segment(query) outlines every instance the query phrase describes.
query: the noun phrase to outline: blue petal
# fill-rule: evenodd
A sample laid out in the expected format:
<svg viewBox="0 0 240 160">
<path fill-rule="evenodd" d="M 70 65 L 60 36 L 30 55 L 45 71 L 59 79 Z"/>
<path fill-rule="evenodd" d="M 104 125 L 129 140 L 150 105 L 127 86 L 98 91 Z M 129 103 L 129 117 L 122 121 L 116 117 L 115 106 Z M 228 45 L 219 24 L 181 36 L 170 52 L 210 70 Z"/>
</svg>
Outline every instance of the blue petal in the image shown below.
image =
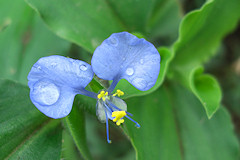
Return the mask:
<svg viewBox="0 0 240 160">
<path fill-rule="evenodd" d="M 149 42 L 144 39 L 140 39 L 133 35 L 127 32 L 122 32 L 120 33 L 115 33 L 105 40 L 103 42 L 94 52 L 91 63 L 94 72 L 98 77 L 106 80 L 121 79 L 123 78 L 127 80 L 134 86 L 138 89 L 144 91 L 149 89 L 155 85 L 159 73 L 160 67 L 160 56 L 156 48 Z"/>
<path fill-rule="evenodd" d="M 33 66 L 28 76 L 28 80 L 29 80 L 28 84 L 30 88 L 34 83 L 40 79 L 45 78 L 53 80 L 55 84 L 56 83 L 60 85 L 68 86 L 75 89 L 82 89 L 86 87 L 92 79 L 94 74 L 91 67 L 88 63 L 82 61 L 64 57 L 63 56 L 53 55 L 55 56 L 44 57 L 38 60 Z"/>
<path fill-rule="evenodd" d="M 30 88 L 30 98 L 34 105 L 43 113 L 47 116 L 55 119 L 60 118 L 67 116 L 70 112 L 71 111 L 74 98 L 77 93 L 71 88 L 63 86 L 60 86 L 51 81 L 47 79 L 42 79 L 38 81 Z"/>
<path fill-rule="evenodd" d="M 48 57 L 44 57 L 38 60 L 33 66 L 28 76 L 28 83 L 30 90 L 30 97 L 34 105 L 42 112 L 46 115 L 52 118 L 61 118 L 66 116 L 70 113 L 75 95 L 84 92 L 84 89 L 92 79 L 94 74 L 92 70 L 90 65 L 82 61 L 64 57 L 60 56 L 50 56 Z"/>
</svg>

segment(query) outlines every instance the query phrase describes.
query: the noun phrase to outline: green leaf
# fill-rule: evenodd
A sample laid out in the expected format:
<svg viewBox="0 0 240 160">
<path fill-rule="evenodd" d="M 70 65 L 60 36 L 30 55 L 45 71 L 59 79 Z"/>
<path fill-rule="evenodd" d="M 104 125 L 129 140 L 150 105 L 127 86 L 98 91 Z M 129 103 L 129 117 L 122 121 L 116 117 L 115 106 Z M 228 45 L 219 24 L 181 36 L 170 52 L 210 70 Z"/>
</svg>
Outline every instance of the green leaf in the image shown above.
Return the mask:
<svg viewBox="0 0 240 160">
<path fill-rule="evenodd" d="M 175 40 L 177 37 L 178 28 L 182 17 L 181 9 L 180 4 L 178 1 L 174 0 L 158 0 L 155 5 L 155 7 L 153 11 L 152 10 L 152 14 L 151 18 L 149 18 L 147 26 L 147 32 L 150 34 L 149 37 L 154 38 L 158 37 L 157 36 L 170 38 Z"/>
<path fill-rule="evenodd" d="M 233 126 L 231 122 L 231 118 L 227 111 L 222 106 L 211 120 L 208 119 L 201 105 L 195 96 L 188 90 L 182 87 L 168 83 L 165 88 L 161 88 L 155 92 L 143 98 L 131 98 L 127 100 L 128 107 L 128 111 L 134 114 L 133 119 L 139 122 L 142 128 L 137 129 L 131 121 L 125 120 L 127 126 L 124 126 L 124 130 L 128 135 L 136 151 L 136 155 L 138 160 L 145 159 L 174 160 L 178 159 L 191 160 L 195 159 L 200 160 L 224 160 L 228 159 L 235 160 L 239 159 L 239 145 L 236 137 L 234 134 Z"/>
<path fill-rule="evenodd" d="M 65 118 L 63 120 L 65 126 L 71 135 L 77 147 L 81 154 L 84 158 L 85 159 L 92 159 L 92 158 L 89 151 L 86 140 L 85 125 L 85 118 L 83 110 L 80 110 L 76 104 L 76 100 L 75 102 L 72 109 L 71 113 Z"/>
<path fill-rule="evenodd" d="M 19 0 L 14 0 L 10 2 L 8 1 L 1 1 L 0 4 L 0 23 L 4 23 L 4 21 L 9 23 L 7 28 L 1 32 L 0 33 L 0 52 L 1 50 L 0 59 L 0 69 L 1 67 L 0 74 L 1 78 L 16 79 L 17 77 L 17 73 L 19 65 L 19 59 L 21 59 L 22 52 L 24 51 L 24 48 L 26 36 L 29 27 L 30 27 L 33 16 L 33 12 L 32 11 L 23 1 Z"/>
<path fill-rule="evenodd" d="M 8 24 L 7 28 L 2 31 L 0 35 L 0 49 L 3 54 L 0 54 L 0 66 L 1 68 L 0 73 L 0 77 L 19 81 L 24 84 L 27 84 L 27 76 L 32 66 L 38 59 L 42 57 L 47 56 L 54 54 L 66 55 L 70 45 L 70 43 L 63 40 L 58 37 L 54 34 L 48 30 L 41 20 L 23 0 L 16 0 L 16 2 L 0 1 L 0 19 L 3 19 L 5 25 Z M 14 5 L 11 4 L 14 3 Z"/>
<path fill-rule="evenodd" d="M 181 23 L 179 31 L 179 37 L 177 41 L 174 45 L 175 58 L 172 63 L 175 67 L 184 66 L 190 66 L 188 65 L 196 66 L 201 64 L 209 59 L 216 51 L 222 39 L 229 33 L 237 26 L 240 15 L 240 1 L 236 0 L 230 0 L 227 2 L 224 0 L 210 0 L 203 5 L 201 9 L 191 12 L 185 16 Z"/>
<path fill-rule="evenodd" d="M 78 150 L 77 149 L 72 137 L 67 131 L 63 130 L 62 135 L 63 139 L 62 144 L 62 150 L 61 159 L 68 160 L 77 160 L 81 159 L 81 157 Z"/>
<path fill-rule="evenodd" d="M 133 0 L 124 1 L 108 0 L 109 5 L 111 6 L 116 14 L 122 22 L 130 32 L 140 32 L 144 34 L 149 37 L 153 37 L 170 35 L 177 34 L 178 26 L 180 22 L 180 6 L 176 0 L 147 0 L 149 1 L 141 0 L 137 1 Z"/>
<path fill-rule="evenodd" d="M 48 143 L 46 140 L 46 136 L 53 132 L 47 130 L 47 128 L 51 128 L 57 125 L 55 122 L 46 125 L 49 127 L 43 127 L 43 123 L 44 123 L 50 119 L 48 118 L 39 111 L 37 109 L 31 102 L 29 96 L 29 89 L 26 87 L 17 83 L 7 80 L 2 80 L 1 78 L 0 83 L 0 138 L 0 159 L 13 156 L 18 153 L 21 158 L 27 154 L 29 155 L 34 155 L 35 159 L 39 159 L 43 155 L 49 156 L 49 153 L 50 152 L 53 151 L 57 154 L 57 145 L 51 149 L 47 145 L 55 144 L 55 138 L 50 138 Z M 32 149 L 29 149 L 27 144 L 32 144 L 30 148 Z M 51 153 L 50 155 L 54 156 L 56 155 Z M 60 138 L 59 143 L 61 143 L 61 136 Z M 46 150 L 50 150 L 46 154 Z M 52 139 L 54 141 L 49 141 Z"/>
<path fill-rule="evenodd" d="M 68 51 L 70 47 L 70 43 L 66 41 L 61 39 L 47 29 L 40 18 L 36 15 L 35 15 L 33 19 L 32 25 L 30 30 L 29 31 L 30 37 L 31 35 L 30 42 L 25 47 L 24 54 L 20 60 L 20 65 L 18 71 L 18 75 L 17 80 L 21 82 L 22 83 L 27 84 L 27 76 L 30 71 L 30 70 L 34 63 L 36 63 L 39 58 L 52 55 L 59 55 L 66 56 L 68 55 Z"/>
<path fill-rule="evenodd" d="M 12 160 L 21 159 L 29 159 L 31 156 L 31 159 L 45 159 L 58 160 L 60 159 L 62 142 L 62 129 L 60 124 L 58 120 L 53 120 L 42 128 L 40 129 L 42 130 L 37 130 L 34 135 L 32 135 L 20 146 L 19 146 L 18 150 L 13 153 L 8 159 Z"/>
<path fill-rule="evenodd" d="M 240 17 L 239 11 L 240 9 L 240 1 L 236 0 L 231 0 L 227 2 L 223 0 L 216 0 L 214 1 L 207 1 L 204 6 L 200 9 L 192 12 L 185 16 L 181 24 L 180 29 L 180 34 L 177 42 L 175 43 L 173 48 L 175 56 L 171 64 L 169 70 L 173 73 L 169 74 L 175 79 L 179 81 L 192 91 L 199 99 L 202 103 L 206 111 L 209 118 L 214 114 L 220 105 L 221 95 L 220 87 L 216 80 L 212 76 L 206 75 L 194 74 L 200 71 L 199 67 L 215 53 L 218 46 L 219 46 L 220 42 L 224 36 L 235 28 Z M 216 95 L 212 95 L 213 92 Z"/>
<path fill-rule="evenodd" d="M 202 74 L 203 70 L 203 69 L 201 66 L 200 68 L 196 68 L 191 74 L 189 79 L 191 80 L 190 84 L 190 88 L 192 91 L 200 101 L 204 107 L 206 111 L 209 118 L 215 113 L 218 108 L 219 107 L 222 96 L 222 94 L 219 83 L 218 83 L 214 77 L 208 74 Z"/>
<path fill-rule="evenodd" d="M 169 49 L 164 47 L 160 47 L 158 50 L 161 56 L 160 68 L 160 72 L 156 83 L 150 90 L 146 91 L 141 91 L 137 89 L 133 86 L 126 80 L 124 79 L 120 80 L 120 81 L 117 85 L 115 89 L 119 89 L 123 91 L 124 91 L 125 95 L 124 94 L 123 98 L 127 98 L 135 96 L 140 96 L 148 94 L 156 90 L 163 82 L 168 68 L 169 62 L 170 62 L 172 58 L 172 54 Z"/>
<path fill-rule="evenodd" d="M 96 47 L 105 39 L 113 33 L 118 32 L 124 30 L 121 23 L 115 15 L 114 15 L 112 10 L 106 1 L 92 0 L 67 0 L 69 1 L 61 0 L 44 0 L 40 1 L 36 0 L 25 0 L 41 17 L 51 30 L 61 37 L 62 37 L 81 46 L 92 53 Z M 64 5 L 64 9 L 62 8 Z"/>
</svg>

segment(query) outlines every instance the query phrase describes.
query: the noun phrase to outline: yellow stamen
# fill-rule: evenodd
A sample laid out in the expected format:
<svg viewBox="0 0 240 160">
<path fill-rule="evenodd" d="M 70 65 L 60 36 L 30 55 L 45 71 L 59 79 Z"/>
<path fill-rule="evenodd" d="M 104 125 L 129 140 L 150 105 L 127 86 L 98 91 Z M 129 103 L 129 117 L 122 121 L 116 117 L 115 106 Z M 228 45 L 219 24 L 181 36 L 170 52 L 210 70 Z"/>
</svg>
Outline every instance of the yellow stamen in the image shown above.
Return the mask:
<svg viewBox="0 0 240 160">
<path fill-rule="evenodd" d="M 116 117 L 113 119 L 113 123 L 114 122 L 118 123 L 116 124 L 119 125 L 125 121 L 122 119 L 125 115 L 126 117 L 126 112 L 124 111 L 115 111 L 113 112 L 112 113 L 112 117 Z"/>
<path fill-rule="evenodd" d="M 119 126 L 121 123 L 124 123 L 124 119 L 121 119 L 117 121 L 116 124 L 117 125 Z"/>
<path fill-rule="evenodd" d="M 124 95 L 124 92 L 118 89 L 117 89 L 116 93 L 113 94 L 113 96 L 117 96 L 116 95 L 119 97 Z"/>
<path fill-rule="evenodd" d="M 104 102 L 106 100 L 106 96 L 108 96 L 108 92 L 102 91 L 97 95 L 98 100 L 99 99 L 103 98 L 102 99 Z"/>
</svg>

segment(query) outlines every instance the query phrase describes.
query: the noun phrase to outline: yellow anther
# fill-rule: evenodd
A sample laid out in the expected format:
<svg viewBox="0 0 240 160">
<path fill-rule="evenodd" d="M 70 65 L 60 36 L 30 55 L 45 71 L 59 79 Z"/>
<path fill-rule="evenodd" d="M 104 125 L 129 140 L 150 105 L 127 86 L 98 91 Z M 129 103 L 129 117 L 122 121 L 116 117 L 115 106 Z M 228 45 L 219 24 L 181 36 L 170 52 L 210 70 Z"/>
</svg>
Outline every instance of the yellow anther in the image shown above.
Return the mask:
<svg viewBox="0 0 240 160">
<path fill-rule="evenodd" d="M 125 115 L 126 117 L 126 112 L 124 111 L 116 111 L 112 112 L 112 117 L 116 117 L 113 119 L 113 122 L 117 122 L 117 124 L 119 120 L 120 122 L 119 121 L 120 124 L 124 122 L 124 121 L 121 120 L 121 117 L 122 119 Z"/>
<path fill-rule="evenodd" d="M 104 102 L 106 100 L 106 96 L 108 96 L 108 92 L 102 91 L 97 95 L 98 100 L 99 99 L 103 98 L 102 99 Z"/>
<path fill-rule="evenodd" d="M 117 121 L 116 124 L 117 125 L 119 126 L 121 123 L 124 123 L 124 119 L 121 119 Z"/>
<path fill-rule="evenodd" d="M 117 89 L 116 93 L 113 94 L 113 96 L 117 96 L 116 95 L 119 97 L 124 95 L 124 92 L 118 89 Z"/>
<path fill-rule="evenodd" d="M 105 101 L 107 99 L 104 97 L 102 97 L 102 100 Z"/>
</svg>

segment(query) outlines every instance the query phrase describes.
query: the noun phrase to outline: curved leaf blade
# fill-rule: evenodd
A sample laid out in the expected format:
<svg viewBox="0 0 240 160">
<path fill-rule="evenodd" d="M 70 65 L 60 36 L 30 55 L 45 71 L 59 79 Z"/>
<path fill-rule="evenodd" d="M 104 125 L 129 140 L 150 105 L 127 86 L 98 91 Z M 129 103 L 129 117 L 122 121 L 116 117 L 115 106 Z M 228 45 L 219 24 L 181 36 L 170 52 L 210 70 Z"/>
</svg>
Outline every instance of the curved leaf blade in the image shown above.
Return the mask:
<svg viewBox="0 0 240 160">
<path fill-rule="evenodd" d="M 194 72 L 198 72 L 200 66 L 205 62 L 214 54 L 221 41 L 224 36 L 235 28 L 237 24 L 240 17 L 239 11 L 240 9 L 240 1 L 236 0 L 231 0 L 227 2 L 223 0 L 212 0 L 205 3 L 201 9 L 192 12 L 185 16 L 181 24 L 180 29 L 180 34 L 178 39 L 173 48 L 175 56 L 169 68 L 174 79 L 185 85 L 188 88 L 197 96 L 202 103 L 206 110 L 208 117 L 210 118 L 218 108 L 220 106 L 221 96 L 221 91 L 219 85 L 216 80 L 212 77 L 207 75 L 203 75 L 197 74 L 197 78 Z M 216 93 L 216 96 L 214 95 L 208 97 L 205 95 L 211 95 L 212 93 Z"/>
<path fill-rule="evenodd" d="M 41 125 L 49 119 L 39 111 L 36 108 L 31 102 L 29 96 L 29 89 L 26 87 L 15 82 L 7 80 L 2 80 L 1 78 L 0 83 L 0 124 L 1 122 L 0 129 L 0 159 L 5 158 L 10 155 L 13 151 L 16 152 L 19 148 L 18 146 L 26 141 L 29 137 L 33 133 L 41 127 Z"/>
<path fill-rule="evenodd" d="M 203 74 L 203 68 L 201 67 L 194 70 L 193 69 L 191 76 L 189 77 L 190 83 L 190 87 L 193 92 L 200 101 L 204 107 L 207 113 L 208 118 L 211 118 L 212 116 L 217 110 L 220 106 L 221 101 L 222 97 L 222 94 L 220 86 L 216 79 L 212 76 L 208 74 Z"/>
<path fill-rule="evenodd" d="M 216 51 L 216 50 L 224 36 L 233 30 L 237 25 L 240 18 L 240 12 L 239 14 L 240 6 L 240 1 L 236 0 L 231 0 L 227 2 L 224 0 L 213 0 L 205 2 L 201 9 L 191 12 L 185 16 L 180 25 L 179 34 L 179 39 L 175 42 L 174 46 L 174 50 L 175 56 L 172 63 L 172 67 L 177 67 L 187 65 L 187 66 L 192 65 L 199 65 L 203 63 L 211 57 Z"/>
<path fill-rule="evenodd" d="M 29 159 L 30 156 L 32 160 L 33 159 L 44 159 L 59 160 L 60 158 L 61 153 L 62 137 L 62 129 L 58 120 L 53 120 L 42 128 L 34 133 L 34 135 L 29 138 L 23 145 L 19 146 L 18 150 L 13 153 L 8 159 L 12 160 L 21 159 Z"/>
<path fill-rule="evenodd" d="M 125 133 L 129 136 L 132 143 L 136 151 L 137 159 L 156 159 L 163 160 L 167 159 L 172 160 L 179 159 L 190 160 L 194 159 L 203 160 L 224 160 L 228 159 L 235 160 L 239 159 L 239 146 L 237 138 L 234 131 L 230 116 L 222 106 L 211 120 L 209 120 L 204 112 L 204 110 L 196 97 L 189 91 L 187 89 L 169 82 L 168 87 L 162 88 L 151 94 L 139 100 L 138 98 L 131 98 L 127 100 L 128 106 L 128 111 L 134 114 L 134 119 L 141 124 L 141 128 L 137 129 L 135 128 L 133 123 L 127 120 L 124 129 Z"/>
<path fill-rule="evenodd" d="M 88 160 L 92 159 L 87 143 L 86 139 L 85 124 L 85 118 L 83 110 L 80 110 L 76 104 L 76 102 L 75 100 L 71 113 L 65 118 L 63 120 L 65 126 L 71 135 L 77 147 L 84 159 L 88 159 Z"/>
<path fill-rule="evenodd" d="M 59 36 L 77 44 L 81 46 L 92 53 L 96 47 L 105 39 L 113 33 L 122 31 L 124 28 L 121 23 L 116 16 L 114 16 L 113 12 L 110 8 L 105 1 L 93 0 L 67 0 L 69 1 L 61 0 L 45 0 L 41 1 L 35 0 L 25 0 L 41 17 L 48 26 L 54 32 Z M 64 9 L 61 7 L 64 6 Z"/>
</svg>

